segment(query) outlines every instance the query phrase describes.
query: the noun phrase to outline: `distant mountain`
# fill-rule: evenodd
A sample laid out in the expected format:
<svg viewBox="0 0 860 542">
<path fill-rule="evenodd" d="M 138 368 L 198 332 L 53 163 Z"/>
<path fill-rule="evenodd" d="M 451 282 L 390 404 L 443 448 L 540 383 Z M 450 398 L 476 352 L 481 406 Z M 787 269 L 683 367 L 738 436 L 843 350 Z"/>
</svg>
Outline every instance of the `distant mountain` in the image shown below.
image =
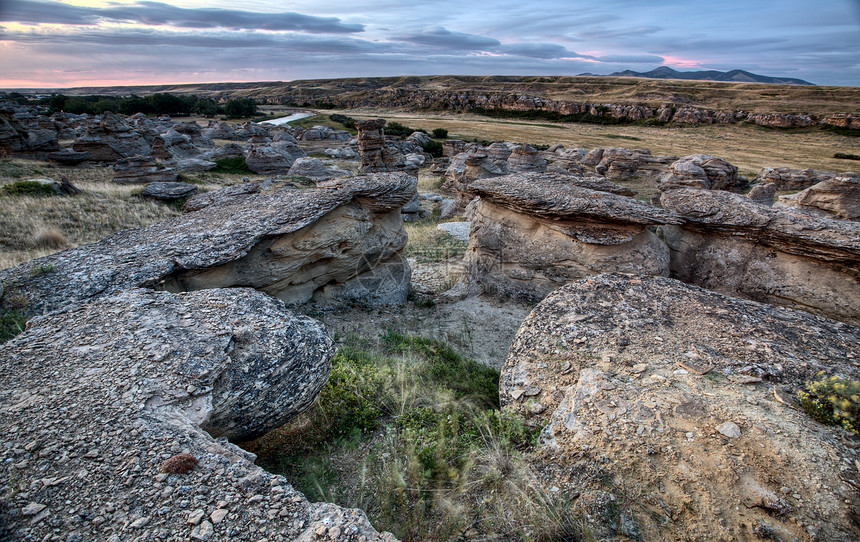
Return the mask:
<svg viewBox="0 0 860 542">
<path fill-rule="evenodd" d="M 663 79 L 702 80 L 711 81 L 742 82 L 806 85 L 815 85 L 805 80 L 793 78 L 772 77 L 755 74 L 742 70 L 733 70 L 726 72 L 712 70 L 702 71 L 680 72 L 664 65 L 648 72 L 637 72 L 630 70 L 608 74 L 609 76 Z"/>
</svg>

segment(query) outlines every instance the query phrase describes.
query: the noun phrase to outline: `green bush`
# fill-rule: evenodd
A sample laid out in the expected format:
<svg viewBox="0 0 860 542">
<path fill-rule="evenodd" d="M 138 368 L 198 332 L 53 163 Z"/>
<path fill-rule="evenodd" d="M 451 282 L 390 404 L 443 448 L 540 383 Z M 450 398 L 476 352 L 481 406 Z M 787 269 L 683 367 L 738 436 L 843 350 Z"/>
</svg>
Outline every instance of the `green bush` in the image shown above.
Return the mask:
<svg viewBox="0 0 860 542">
<path fill-rule="evenodd" d="M 798 391 L 798 397 L 804 410 L 815 420 L 828 425 L 839 425 L 856 434 L 860 434 L 860 381 L 847 380 L 836 376 L 830 376 L 806 383 L 805 390 Z"/>
<path fill-rule="evenodd" d="M 353 130 L 355 129 L 355 119 L 342 114 L 332 114 L 328 117 L 332 121 L 343 125 L 346 129 Z"/>
<path fill-rule="evenodd" d="M 448 130 L 443 128 L 437 128 L 432 130 L 432 137 L 436 139 L 444 139 L 448 137 Z"/>
<path fill-rule="evenodd" d="M 242 156 L 223 158 L 215 161 L 216 167 L 209 171 L 213 172 L 232 174 L 245 174 L 254 173 L 247 167 L 244 156 Z"/>
<path fill-rule="evenodd" d="M 45 184 L 34 181 L 20 180 L 2 186 L 2 193 L 13 196 L 54 196 L 58 194 L 50 184 Z"/>
<path fill-rule="evenodd" d="M 434 157 L 441 157 L 443 153 L 443 147 L 441 143 L 437 141 L 431 140 L 422 145 L 424 151 Z"/>
<path fill-rule="evenodd" d="M 847 153 L 836 153 L 832 156 L 835 158 L 840 159 L 857 160 L 860 160 L 860 155 L 858 155 Z"/>
<path fill-rule="evenodd" d="M 426 131 L 422 129 L 414 129 L 406 126 L 398 122 L 394 121 L 393 122 L 387 123 L 384 128 L 384 134 L 389 135 L 400 137 L 407 137 L 414 132 L 419 132 L 426 133 Z"/>
<path fill-rule="evenodd" d="M 228 119 L 241 118 L 249 118 L 254 117 L 257 113 L 257 103 L 252 99 L 235 99 L 227 102 L 224 106 L 224 111 L 225 115 Z"/>
</svg>

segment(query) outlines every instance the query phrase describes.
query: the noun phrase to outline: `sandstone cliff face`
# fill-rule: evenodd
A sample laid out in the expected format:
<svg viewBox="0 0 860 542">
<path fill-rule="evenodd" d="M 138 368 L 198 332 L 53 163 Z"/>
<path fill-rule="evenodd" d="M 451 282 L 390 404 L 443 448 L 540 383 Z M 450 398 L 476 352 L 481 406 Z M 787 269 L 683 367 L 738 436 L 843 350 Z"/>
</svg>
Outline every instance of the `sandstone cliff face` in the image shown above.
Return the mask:
<svg viewBox="0 0 860 542">
<path fill-rule="evenodd" d="M 856 266 L 860 255 L 860 224 L 850 221 L 809 216 L 786 209 L 770 208 L 757 204 L 745 196 L 719 191 L 681 189 L 664 192 L 661 197 L 663 207 L 683 217 L 684 224 L 661 227 L 660 231 L 671 252 L 671 276 L 722 293 L 745 296 L 757 300 L 806 310 L 849 322 L 860 323 L 860 269 Z"/>
<path fill-rule="evenodd" d="M 790 310 L 732 298 L 666 278 L 609 274 L 576 281 L 552 293 L 531 312 L 517 333 L 501 375 L 500 396 L 504 408 L 518 412 L 544 428 L 541 437 L 546 449 L 541 459 L 556 465 L 558 487 L 590 502 L 604 495 L 611 506 L 591 520 L 593 529 L 609 537 L 622 533 L 646 540 L 682 540 L 721 537 L 734 540 L 751 540 L 764 532 L 783 540 L 857 540 L 860 530 L 854 520 L 860 496 L 852 485 L 860 476 L 856 462 L 858 439 L 844 430 L 825 427 L 783 401 L 820 372 L 860 380 L 860 328 Z"/>
<path fill-rule="evenodd" d="M 250 286 L 292 303 L 303 303 L 315 297 L 359 298 L 371 303 L 402 303 L 408 294 L 410 271 L 403 252 L 407 239 L 399 209 L 415 195 L 417 180 L 405 174 L 377 174 L 337 181 L 319 189 L 281 191 L 272 195 L 253 194 L 226 199 L 223 205 L 208 205 L 201 210 L 141 229 L 121 231 L 99 242 L 40 258 L 13 269 L 0 271 L 0 281 L 4 286 L 2 303 L 9 305 L 13 299 L 26 298 L 28 311 L 35 313 L 66 307 L 106 294 L 133 287 L 148 287 L 179 291 L 219 287 Z M 33 271 L 48 268 L 50 272 Z"/>
<path fill-rule="evenodd" d="M 538 300 L 556 288 L 574 279 L 608 271 L 668 275 L 668 252 L 666 246 L 645 226 L 661 224 L 678 224 L 682 221 L 674 214 L 613 193 L 596 191 L 610 182 L 595 183 L 593 179 L 569 175 L 532 173 L 511 175 L 473 181 L 468 187 L 471 193 L 480 197 L 472 221 L 472 230 L 465 260 L 471 276 L 486 287 L 520 298 Z"/>
<path fill-rule="evenodd" d="M 335 347 L 320 323 L 285 309 L 281 302 L 249 289 L 215 290 L 178 294 L 137 289 L 117 293 L 32 320 L 26 332 L 0 347 L 0 474 L 9 486 L 0 511 L 0 539 L 44 539 L 62 531 L 64 539 L 97 540 L 145 539 L 250 540 L 269 539 L 312 540 L 321 535 L 332 540 L 392 541 L 393 537 L 376 533 L 362 512 L 325 504 L 311 504 L 282 477 L 268 474 L 253 464 L 254 457 L 219 436 L 241 439 L 257 435 L 280 425 L 308 406 L 327 379 Z M 165 460 L 183 453 L 192 456 L 190 473 L 163 471 Z"/>
</svg>

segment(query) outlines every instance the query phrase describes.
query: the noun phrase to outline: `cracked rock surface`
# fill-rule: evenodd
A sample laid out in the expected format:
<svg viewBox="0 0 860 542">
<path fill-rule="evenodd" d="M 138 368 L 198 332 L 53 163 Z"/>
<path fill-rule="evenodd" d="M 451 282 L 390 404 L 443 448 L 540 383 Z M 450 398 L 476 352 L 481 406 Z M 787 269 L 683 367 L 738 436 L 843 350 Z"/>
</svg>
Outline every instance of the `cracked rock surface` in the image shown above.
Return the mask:
<svg viewBox="0 0 860 542">
<path fill-rule="evenodd" d="M 121 231 L 98 242 L 50 255 L 1 272 L 2 302 L 6 307 L 25 300 L 28 312 L 36 314 L 77 304 L 92 298 L 135 287 L 151 287 L 175 292 L 217 287 L 247 286 L 261 290 L 290 303 L 302 303 L 314 298 L 361 298 L 370 303 L 389 304 L 403 303 L 408 293 L 410 272 L 403 252 L 407 239 L 399 210 L 416 192 L 416 178 L 400 173 L 385 173 L 332 181 L 320 189 L 284 190 L 271 195 L 255 194 L 237 195 L 206 206 L 197 211 L 143 228 Z"/>
<path fill-rule="evenodd" d="M 0 538 L 45 540 L 60 532 L 63 540 L 381 540 L 393 539 L 375 532 L 362 512 L 325 504 L 310 504 L 281 477 L 269 474 L 253 465 L 253 456 L 218 436 L 248 438 L 274 428 L 309 406 L 328 376 L 334 345 L 319 322 L 285 309 L 282 302 L 250 289 L 213 290 L 176 294 L 134 288 L 31 320 L 26 331 L 0 347 L 0 469 L 5 486 L 0 506 Z"/>
<path fill-rule="evenodd" d="M 681 219 L 676 214 L 612 192 L 615 184 L 605 181 L 595 183 L 594 178 L 552 173 L 510 175 L 473 181 L 468 189 L 479 198 L 473 218 L 466 263 L 472 277 L 484 285 L 518 298 L 537 300 L 568 281 L 591 275 L 613 271 L 646 274 L 669 275 L 669 255 L 667 247 L 646 226 L 662 224 L 681 224 Z"/>
<path fill-rule="evenodd" d="M 738 294 L 760 301 L 801 309 L 856 324 L 860 322 L 860 268 L 856 265 L 860 258 L 860 222 L 811 215 L 784 208 L 762 206 L 743 196 L 726 192 L 691 189 L 679 189 L 665 192 L 660 196 L 663 207 L 682 216 L 685 222 L 679 226 L 664 226 L 659 229 L 671 252 L 671 271 L 674 278 L 727 294 Z"/>
<path fill-rule="evenodd" d="M 663 277 L 606 274 L 576 281 L 553 292 L 532 311 L 519 329 L 502 372 L 499 394 L 504 408 L 521 413 L 533 424 L 542 426 L 543 460 L 560 473 L 560 490 L 587 496 L 595 492 L 612 492 L 615 513 L 601 516 L 599 531 L 611 534 L 638 532 L 643 540 L 693 540 L 702 539 L 751 540 L 768 531 L 781 540 L 856 540 L 860 534 L 855 518 L 860 499 L 860 437 L 843 429 L 821 425 L 793 404 L 793 395 L 808 380 L 820 378 L 819 372 L 860 380 L 860 328 L 797 311 L 729 297 Z"/>
</svg>

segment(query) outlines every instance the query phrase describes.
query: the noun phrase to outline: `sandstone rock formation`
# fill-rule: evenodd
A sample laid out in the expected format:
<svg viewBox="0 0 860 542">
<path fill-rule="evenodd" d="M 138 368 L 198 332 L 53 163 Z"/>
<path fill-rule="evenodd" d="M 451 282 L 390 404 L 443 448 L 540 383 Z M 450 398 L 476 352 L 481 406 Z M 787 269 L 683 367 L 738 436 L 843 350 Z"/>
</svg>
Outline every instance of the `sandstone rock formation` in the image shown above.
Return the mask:
<svg viewBox="0 0 860 542">
<path fill-rule="evenodd" d="M 128 158 L 136 156 L 150 156 L 150 145 L 144 137 L 133 129 L 131 125 L 124 119 L 110 112 L 105 112 L 97 123 L 89 126 L 85 135 L 76 140 L 73 145 L 73 151 L 90 153 L 90 160 L 97 162 L 114 162 L 122 158 Z"/>
<path fill-rule="evenodd" d="M 826 216 L 835 216 L 850 220 L 860 220 L 860 178 L 855 174 L 845 174 L 818 183 L 798 193 L 779 197 L 778 205 L 792 207 L 805 212 L 812 212 Z"/>
<path fill-rule="evenodd" d="M 152 182 L 142 191 L 142 195 L 145 197 L 162 201 L 168 201 L 175 200 L 190 196 L 197 191 L 197 187 L 188 183 L 182 182 Z"/>
<path fill-rule="evenodd" d="M 835 172 L 823 170 L 803 169 L 784 168 L 763 168 L 753 181 L 756 183 L 774 183 L 777 191 L 781 191 L 802 190 L 820 182 L 838 176 Z"/>
<path fill-rule="evenodd" d="M 291 303 L 302 303 L 315 298 L 323 300 L 360 299 L 368 303 L 395 304 L 404 302 L 409 290 L 410 271 L 403 252 L 407 240 L 399 209 L 415 195 L 417 180 L 405 174 L 376 174 L 331 182 L 321 189 L 283 190 L 272 195 L 254 194 L 235 198 L 144 228 L 121 231 L 96 243 L 46 256 L 0 273 L 3 292 L 0 304 L 9 304 L 26 298 L 27 310 L 34 314 L 66 307 L 124 289 L 145 286 L 177 292 L 217 287 L 250 286 Z M 48 267 L 51 272 L 33 272 Z"/>
<path fill-rule="evenodd" d="M 757 539 L 761 536 L 784 540 L 856 540 L 860 534 L 855 518 L 859 503 L 858 438 L 844 430 L 823 426 L 801 411 L 783 403 L 808 380 L 820 378 L 819 371 L 860 381 L 860 329 L 797 311 L 732 298 L 662 277 L 605 274 L 574 282 L 550 294 L 525 320 L 512 344 L 499 384 L 502 406 L 525 416 L 542 427 L 543 461 L 557 464 L 559 490 L 586 497 L 597 491 L 612 492 L 611 513 L 595 519 L 613 536 L 623 533 L 644 540 Z"/>
<path fill-rule="evenodd" d="M 171 168 L 166 168 L 157 163 L 150 157 L 137 156 L 118 160 L 113 166 L 114 175 L 113 182 L 120 184 L 144 184 L 154 182 L 175 182 L 178 177 L 175 171 Z"/>
<path fill-rule="evenodd" d="M 669 164 L 677 160 L 677 157 L 669 156 L 653 156 L 648 149 L 632 149 L 610 147 L 608 148 L 595 148 L 590 151 L 578 161 L 581 165 L 594 168 L 596 172 L 611 179 L 618 179 L 637 176 L 642 177 L 657 177 L 669 170 Z"/>
<path fill-rule="evenodd" d="M 771 183 L 755 185 L 747 195 L 749 198 L 757 203 L 770 207 L 774 205 L 774 200 L 777 189 L 777 185 L 771 182 Z"/>
<path fill-rule="evenodd" d="M 185 213 L 199 210 L 210 205 L 222 205 L 243 196 L 250 194 L 258 193 L 262 187 L 257 183 L 245 183 L 243 184 L 230 186 L 209 192 L 196 195 L 187 200 L 182 208 Z"/>
<path fill-rule="evenodd" d="M 303 157 L 297 159 L 289 169 L 288 174 L 291 175 L 307 177 L 315 181 L 331 179 L 337 177 L 350 176 L 349 172 L 336 168 L 329 168 L 318 158 Z"/>
<path fill-rule="evenodd" d="M 679 189 L 664 192 L 661 197 L 663 207 L 683 217 L 684 224 L 664 226 L 659 229 L 671 252 L 671 276 L 715 291 L 805 310 L 853 323 L 860 323 L 860 268 L 856 265 L 860 258 L 860 223 L 812 216 L 787 209 L 770 208 L 759 205 L 744 196 L 721 191 Z"/>
<path fill-rule="evenodd" d="M 386 123 L 385 119 L 373 119 L 356 122 L 356 128 L 358 131 L 358 146 L 362 161 L 362 171 L 377 171 L 385 168 L 385 163 L 383 158 L 384 138 L 383 128 Z"/>
<path fill-rule="evenodd" d="M 663 224 L 680 224 L 681 220 L 674 214 L 627 197 L 578 186 L 579 178 L 571 175 L 530 173 L 510 175 L 475 181 L 469 185 L 469 190 L 480 198 L 472 219 L 472 233 L 465 260 L 471 276 L 486 287 L 520 298 L 538 299 L 571 280 L 608 271 L 620 271 L 645 274 L 667 275 L 669 270 L 669 249 L 645 226 Z M 594 186 L 589 180 L 585 185 Z"/>
<path fill-rule="evenodd" d="M 482 151 L 475 151 L 468 153 L 462 153 L 455 156 L 445 173 L 446 180 L 441 189 L 456 196 L 455 201 L 449 212 L 455 214 L 464 210 L 466 205 L 475 197 L 468 191 L 468 185 L 473 181 L 481 179 L 501 176 L 509 173 L 505 164 L 501 167 L 489 159 L 488 154 Z"/>
<path fill-rule="evenodd" d="M 511 149 L 511 153 L 507 161 L 508 169 L 513 172 L 541 172 L 546 170 L 547 162 L 534 147 L 526 145 L 519 145 Z"/>
<path fill-rule="evenodd" d="M 270 145 L 252 145 L 244 154 L 246 165 L 252 171 L 259 174 L 267 175 L 284 174 L 288 173 L 296 158 L 290 152 L 284 152 L 278 148 Z"/>
<path fill-rule="evenodd" d="M 253 456 L 220 437 L 245 438 L 270 430 L 309 406 L 326 380 L 334 347 L 320 323 L 285 309 L 281 302 L 249 289 L 217 290 L 179 294 L 138 289 L 117 293 L 32 320 L 25 333 L 0 347 L 0 473 L 7 487 L 0 513 L 0 537 L 10 540 L 43 539 L 58 535 L 64 540 L 174 539 L 179 540 L 306 540 L 393 541 L 393 536 L 377 534 L 361 511 L 344 509 L 328 504 L 311 504 L 282 477 L 271 475 L 253 465 Z M 185 469 L 164 469 L 183 456 L 187 459 Z"/>
<path fill-rule="evenodd" d="M 671 164 L 669 171 L 661 177 L 658 188 L 663 191 L 679 188 L 700 188 L 708 190 L 721 190 L 739 192 L 746 188 L 748 182 L 746 178 L 738 176 L 738 169 L 723 159 L 705 154 L 695 154 L 682 158 Z"/>
</svg>

